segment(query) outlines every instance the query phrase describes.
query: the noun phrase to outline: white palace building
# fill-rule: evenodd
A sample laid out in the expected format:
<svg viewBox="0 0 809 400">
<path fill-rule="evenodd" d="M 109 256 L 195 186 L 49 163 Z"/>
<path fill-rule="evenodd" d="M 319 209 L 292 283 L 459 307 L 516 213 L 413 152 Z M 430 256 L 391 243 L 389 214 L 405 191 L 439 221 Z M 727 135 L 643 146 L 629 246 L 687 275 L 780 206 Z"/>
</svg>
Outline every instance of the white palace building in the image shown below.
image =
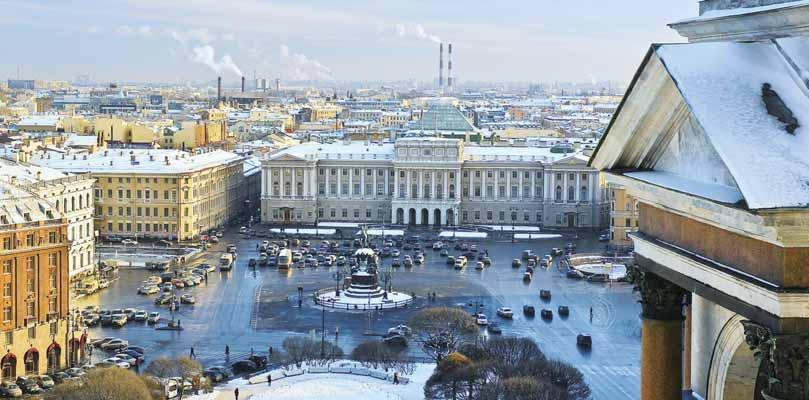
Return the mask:
<svg viewBox="0 0 809 400">
<path fill-rule="evenodd" d="M 587 165 L 588 157 L 580 152 L 564 152 L 548 147 L 504 146 L 489 146 L 466 143 L 457 139 L 423 137 L 398 139 L 395 143 L 352 142 L 325 144 L 312 142 L 300 144 L 272 154 L 262 162 L 262 221 L 277 224 L 312 224 L 318 221 L 337 221 L 423 225 L 496 224 L 543 226 L 553 228 L 575 228 L 596 229 L 605 225 L 608 204 L 598 171 Z"/>
</svg>

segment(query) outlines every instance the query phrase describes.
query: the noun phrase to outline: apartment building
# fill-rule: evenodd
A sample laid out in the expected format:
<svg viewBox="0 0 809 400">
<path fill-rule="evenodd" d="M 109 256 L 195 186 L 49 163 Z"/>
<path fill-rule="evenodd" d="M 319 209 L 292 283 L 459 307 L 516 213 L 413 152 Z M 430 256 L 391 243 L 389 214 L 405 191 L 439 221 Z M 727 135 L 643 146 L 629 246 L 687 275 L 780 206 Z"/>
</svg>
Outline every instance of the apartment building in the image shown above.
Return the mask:
<svg viewBox="0 0 809 400">
<path fill-rule="evenodd" d="M 101 236 L 112 235 L 137 238 L 155 238 L 171 240 L 194 240 L 201 232 L 222 226 L 233 216 L 238 214 L 250 194 L 240 188 L 244 179 L 243 159 L 238 155 L 220 150 L 189 152 L 174 150 L 136 149 L 116 150 L 110 149 L 90 154 L 59 154 L 40 152 L 32 158 L 32 163 L 76 174 L 86 174 L 95 179 L 93 198 L 96 220 L 95 225 Z"/>
<path fill-rule="evenodd" d="M 3 247 L 0 256 L 2 291 L 2 320 L 0 324 L 2 335 L 0 341 L 6 350 L 0 359 L 0 368 L 3 380 L 12 380 L 18 376 L 39 374 L 56 370 L 84 356 L 81 341 L 87 338 L 68 331 L 69 300 L 68 277 L 68 257 L 71 242 L 67 239 L 70 224 L 53 203 L 32 192 L 5 183 L 0 190 L 0 241 Z"/>
</svg>

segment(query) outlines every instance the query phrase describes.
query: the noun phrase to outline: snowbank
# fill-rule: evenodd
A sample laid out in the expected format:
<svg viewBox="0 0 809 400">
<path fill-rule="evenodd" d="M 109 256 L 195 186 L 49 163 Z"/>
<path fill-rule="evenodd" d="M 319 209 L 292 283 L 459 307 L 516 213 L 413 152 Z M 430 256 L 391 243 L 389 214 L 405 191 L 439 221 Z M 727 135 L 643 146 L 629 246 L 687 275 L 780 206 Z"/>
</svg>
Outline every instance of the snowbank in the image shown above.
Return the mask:
<svg viewBox="0 0 809 400">
<path fill-rule="evenodd" d="M 489 235 L 485 232 L 476 232 L 454 231 L 443 231 L 439 233 L 439 237 L 446 238 L 467 238 L 484 239 Z"/>
<path fill-rule="evenodd" d="M 514 234 L 514 239 L 527 239 L 531 240 L 548 239 L 560 238 L 563 236 L 559 234 L 537 234 L 533 233 L 527 234 L 524 233 L 520 234 Z"/>
</svg>

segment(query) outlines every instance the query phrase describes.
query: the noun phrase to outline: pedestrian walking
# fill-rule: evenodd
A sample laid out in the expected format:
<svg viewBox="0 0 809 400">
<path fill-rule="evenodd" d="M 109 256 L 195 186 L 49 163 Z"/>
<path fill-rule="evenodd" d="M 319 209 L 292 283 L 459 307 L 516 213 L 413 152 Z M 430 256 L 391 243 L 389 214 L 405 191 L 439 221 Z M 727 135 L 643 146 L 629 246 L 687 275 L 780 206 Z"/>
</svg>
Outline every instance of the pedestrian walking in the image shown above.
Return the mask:
<svg viewBox="0 0 809 400">
<path fill-rule="evenodd" d="M 190 350 L 190 357 L 191 359 L 195 359 L 196 358 L 195 356 L 195 352 L 193 347 L 191 347 Z"/>
<path fill-rule="evenodd" d="M 399 380 L 399 376 L 398 372 L 394 372 L 393 378 L 393 382 L 396 386 L 397 385 L 401 382 Z"/>
<path fill-rule="evenodd" d="M 271 386 L 272 380 L 271 374 L 268 374 L 267 378 L 268 384 L 268 386 Z"/>
<path fill-rule="evenodd" d="M 229 352 L 230 354 L 229 347 L 227 344 L 225 347 L 225 354 L 226 358 L 229 358 Z"/>
<path fill-rule="evenodd" d="M 590 310 L 590 323 L 594 322 L 593 321 L 593 309 L 591 305 Z"/>
<path fill-rule="evenodd" d="M 235 400 L 238 400 L 239 398 L 239 389 L 237 388 L 234 390 Z"/>
</svg>

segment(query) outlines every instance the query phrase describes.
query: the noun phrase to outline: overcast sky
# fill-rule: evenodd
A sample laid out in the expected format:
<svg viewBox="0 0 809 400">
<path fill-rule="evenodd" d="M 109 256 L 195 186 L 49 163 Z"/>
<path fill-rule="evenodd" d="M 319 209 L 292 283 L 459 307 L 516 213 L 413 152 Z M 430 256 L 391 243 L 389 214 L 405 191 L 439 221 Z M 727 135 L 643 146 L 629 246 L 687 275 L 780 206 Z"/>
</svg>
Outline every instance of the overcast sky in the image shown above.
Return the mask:
<svg viewBox="0 0 809 400">
<path fill-rule="evenodd" d="M 697 0 L 285 0 L 275 1 L 245 0 L 78 0 L 66 1 L 0 0 L 0 77 L 15 77 L 20 65 L 23 78 L 71 80 L 84 73 L 96 80 L 181 82 L 214 79 L 217 74 L 235 83 L 239 73 L 285 79 L 352 80 L 429 80 L 437 77 L 438 41 L 452 42 L 455 76 L 462 80 L 545 82 L 607 80 L 629 81 L 650 43 L 684 41 L 665 24 L 697 14 Z"/>
</svg>

